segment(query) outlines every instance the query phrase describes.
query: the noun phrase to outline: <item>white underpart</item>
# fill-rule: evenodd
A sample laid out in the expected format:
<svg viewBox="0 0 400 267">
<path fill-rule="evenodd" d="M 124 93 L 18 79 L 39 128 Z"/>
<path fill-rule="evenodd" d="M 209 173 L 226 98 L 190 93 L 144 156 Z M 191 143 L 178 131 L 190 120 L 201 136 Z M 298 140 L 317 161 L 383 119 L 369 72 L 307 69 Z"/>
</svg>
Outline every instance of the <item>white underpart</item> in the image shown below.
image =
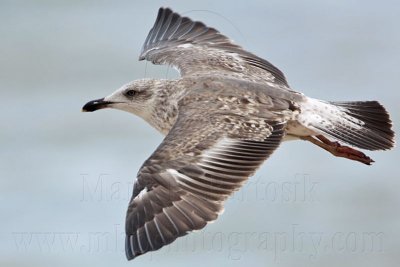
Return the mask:
<svg viewBox="0 0 400 267">
<path fill-rule="evenodd" d="M 304 136 L 317 135 L 322 133 L 313 127 L 313 125 L 317 125 L 322 128 L 327 129 L 333 129 L 337 125 L 342 125 L 346 126 L 359 130 L 363 128 L 364 122 L 353 117 L 345 113 L 345 109 L 320 100 L 311 98 L 307 98 L 306 101 L 301 103 L 300 106 L 301 112 L 294 121 L 290 121 L 288 124 L 287 131 L 288 134 L 294 136 Z M 291 137 L 287 136 L 286 140 L 290 140 Z"/>
</svg>

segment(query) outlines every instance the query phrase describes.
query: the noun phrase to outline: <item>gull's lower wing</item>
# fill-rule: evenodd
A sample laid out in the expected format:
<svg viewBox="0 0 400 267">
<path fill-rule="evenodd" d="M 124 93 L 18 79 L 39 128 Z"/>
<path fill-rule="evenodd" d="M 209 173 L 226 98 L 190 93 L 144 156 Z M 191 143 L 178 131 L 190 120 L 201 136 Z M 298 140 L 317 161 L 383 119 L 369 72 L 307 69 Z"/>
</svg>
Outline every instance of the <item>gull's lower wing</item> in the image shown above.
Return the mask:
<svg viewBox="0 0 400 267">
<path fill-rule="evenodd" d="M 283 73 L 269 62 L 247 51 L 235 44 L 228 38 L 213 28 L 208 27 L 201 22 L 193 21 L 189 18 L 181 16 L 168 8 L 160 8 L 154 25 L 150 31 L 144 43 L 139 59 L 141 60 L 145 59 L 151 61 L 156 64 L 167 64 L 172 65 L 178 68 L 182 75 L 189 75 L 195 73 L 207 72 L 208 74 L 213 71 L 222 72 L 240 73 L 242 75 L 258 77 L 288 87 L 288 85 Z"/>
<path fill-rule="evenodd" d="M 180 115 L 171 131 L 153 154 L 144 164 L 140 170 L 134 186 L 133 195 L 128 208 L 126 220 L 126 257 L 130 260 L 149 251 L 154 251 L 172 242 L 177 238 L 195 230 L 201 229 L 209 222 L 215 220 L 222 211 L 224 202 L 235 190 L 239 189 L 246 180 L 279 145 L 284 134 L 285 123 L 263 119 L 251 118 L 251 124 L 249 118 L 239 117 L 228 117 L 218 114 L 211 115 L 206 111 L 201 113 L 187 111 L 184 115 Z"/>
</svg>

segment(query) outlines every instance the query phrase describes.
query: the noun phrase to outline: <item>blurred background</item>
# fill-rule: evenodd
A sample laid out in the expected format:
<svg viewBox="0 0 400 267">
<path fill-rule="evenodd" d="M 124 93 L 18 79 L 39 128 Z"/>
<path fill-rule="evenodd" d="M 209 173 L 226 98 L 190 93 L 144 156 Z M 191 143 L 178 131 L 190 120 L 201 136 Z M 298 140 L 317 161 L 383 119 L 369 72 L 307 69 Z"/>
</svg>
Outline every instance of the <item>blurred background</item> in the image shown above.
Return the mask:
<svg viewBox="0 0 400 267">
<path fill-rule="evenodd" d="M 159 6 L 166 6 L 218 29 L 252 52 L 270 61 L 284 71 L 292 88 L 313 97 L 328 100 L 379 100 L 388 108 L 399 133 L 400 35 L 400 5 L 395 1 L 283 1 L 279 0 L 231 1 L 13 1 L 1 0 L 0 5 L 0 130 L 0 266 L 177 266 L 318 266 L 398 266 L 400 259 L 399 175 L 397 168 L 400 158 L 399 150 L 367 153 L 377 162 L 370 167 L 351 161 L 334 157 L 313 145 L 299 141 L 284 143 L 248 183 L 227 202 L 225 212 L 218 220 L 201 231 L 191 234 L 160 250 L 127 262 L 124 253 L 124 226 L 125 214 L 135 176 L 140 166 L 162 140 L 162 136 L 140 119 L 123 112 L 108 110 L 81 114 L 80 109 L 86 102 L 109 94 L 126 82 L 143 77 L 176 78 L 176 71 L 167 67 L 155 66 L 137 60 L 143 42 L 155 19 Z"/>
</svg>

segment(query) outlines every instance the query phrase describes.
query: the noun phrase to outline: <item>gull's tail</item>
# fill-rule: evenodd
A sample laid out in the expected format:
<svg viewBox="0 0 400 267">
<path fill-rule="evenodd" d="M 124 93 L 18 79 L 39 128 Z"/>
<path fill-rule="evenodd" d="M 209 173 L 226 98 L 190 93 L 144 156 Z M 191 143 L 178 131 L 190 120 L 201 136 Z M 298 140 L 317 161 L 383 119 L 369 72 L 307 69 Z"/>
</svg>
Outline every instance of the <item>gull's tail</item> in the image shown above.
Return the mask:
<svg viewBox="0 0 400 267">
<path fill-rule="evenodd" d="M 371 150 L 387 150 L 393 148 L 395 143 L 394 138 L 394 133 L 392 129 L 392 122 L 386 109 L 377 101 L 336 102 L 326 102 L 309 98 L 300 115 L 299 121 L 308 128 L 316 132 L 321 134 L 349 144 L 362 149 Z"/>
</svg>

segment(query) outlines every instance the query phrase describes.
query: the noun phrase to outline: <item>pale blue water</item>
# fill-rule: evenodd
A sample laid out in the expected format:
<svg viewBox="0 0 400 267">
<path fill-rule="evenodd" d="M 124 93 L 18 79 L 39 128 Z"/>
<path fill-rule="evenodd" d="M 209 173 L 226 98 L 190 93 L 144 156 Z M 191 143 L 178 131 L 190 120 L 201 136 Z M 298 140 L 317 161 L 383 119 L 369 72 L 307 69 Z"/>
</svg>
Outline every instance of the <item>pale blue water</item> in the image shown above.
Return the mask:
<svg viewBox="0 0 400 267">
<path fill-rule="evenodd" d="M 390 110 L 398 132 L 399 110 L 400 7 L 395 1 L 239 1 L 156 1 L 138 3 L 133 1 L 0 1 L 0 120 L 1 124 L 0 139 L 0 266 L 124 266 L 133 265 L 156 266 L 218 266 L 225 264 L 234 266 L 399 266 L 400 184 L 397 167 L 400 157 L 399 150 L 369 153 L 377 162 L 371 167 L 333 157 L 312 145 L 300 142 L 285 143 L 263 166 L 244 188 L 227 203 L 225 213 L 215 223 L 157 252 L 126 262 L 123 250 L 124 218 L 133 180 L 139 167 L 161 141 L 163 137 L 139 119 L 121 112 L 108 110 L 89 114 L 80 113 L 80 108 L 88 101 L 108 94 L 127 81 L 143 77 L 176 77 L 175 71 L 145 63 L 136 61 L 141 46 L 160 6 L 171 6 L 175 11 L 207 10 L 221 14 L 224 18 L 209 12 L 193 11 L 189 15 L 219 29 L 253 52 L 271 61 L 285 72 L 292 87 L 314 97 L 330 100 L 378 99 Z"/>
</svg>

